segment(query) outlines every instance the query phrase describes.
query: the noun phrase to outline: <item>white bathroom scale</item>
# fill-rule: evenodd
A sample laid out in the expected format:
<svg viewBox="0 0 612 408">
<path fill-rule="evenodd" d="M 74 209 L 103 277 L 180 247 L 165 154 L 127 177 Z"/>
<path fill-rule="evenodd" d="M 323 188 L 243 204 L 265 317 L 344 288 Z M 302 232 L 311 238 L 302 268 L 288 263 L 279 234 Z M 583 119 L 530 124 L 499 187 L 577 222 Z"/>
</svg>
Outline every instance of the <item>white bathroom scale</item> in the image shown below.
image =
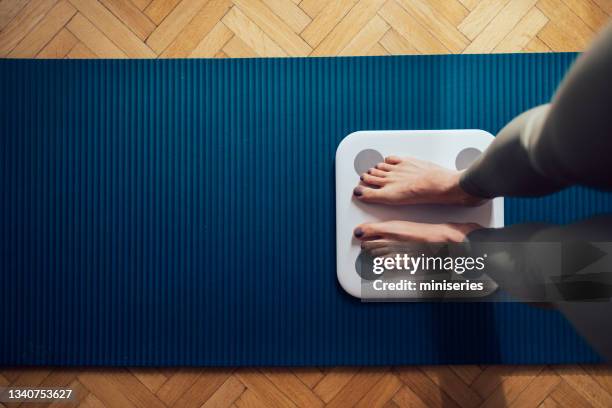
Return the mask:
<svg viewBox="0 0 612 408">
<path fill-rule="evenodd" d="M 460 130 L 363 131 L 354 132 L 345 137 L 337 148 L 335 160 L 336 168 L 336 220 L 337 242 L 337 277 L 340 284 L 345 291 L 358 298 L 363 298 L 362 293 L 366 293 L 361 285 L 372 285 L 358 273 L 357 260 L 361 252 L 360 241 L 354 238 L 353 233 L 354 228 L 361 223 L 394 220 L 403 220 L 427 223 L 460 222 L 474 222 L 486 227 L 502 227 L 504 223 L 504 205 L 503 198 L 496 198 L 480 206 L 472 207 L 441 205 L 422 205 L 392 206 L 360 202 L 353 197 L 353 190 L 359 183 L 359 176 L 391 155 L 414 158 L 431 162 L 450 169 L 464 170 L 487 148 L 494 138 L 489 132 L 475 129 Z M 413 301 L 418 294 L 407 295 L 405 293 L 397 296 Z M 369 289 L 367 299 L 377 298 Z M 388 293 L 381 293 L 381 298 L 388 298 Z"/>
</svg>

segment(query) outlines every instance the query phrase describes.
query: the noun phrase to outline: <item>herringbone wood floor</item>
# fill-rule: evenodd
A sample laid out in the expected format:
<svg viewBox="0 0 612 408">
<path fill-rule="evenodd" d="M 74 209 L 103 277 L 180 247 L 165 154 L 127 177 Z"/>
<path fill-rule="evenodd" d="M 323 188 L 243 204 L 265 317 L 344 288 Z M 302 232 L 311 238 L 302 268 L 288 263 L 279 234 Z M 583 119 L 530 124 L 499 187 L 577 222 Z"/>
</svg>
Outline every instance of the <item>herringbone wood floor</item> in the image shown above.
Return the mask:
<svg viewBox="0 0 612 408">
<path fill-rule="evenodd" d="M 612 16 L 612 0 L 200 0 L 0 0 L 0 57 L 31 58 L 143 58 L 288 56 L 329 55 L 368 55 L 440 53 L 538 52 L 583 50 L 594 34 Z M 219 369 L 0 369 L 0 385 L 69 386 L 75 390 L 81 405 L 91 407 L 236 406 L 240 407 L 299 406 L 385 406 L 494 407 L 507 405 L 536 407 L 577 406 L 612 407 L 612 368 L 603 366 L 423 366 L 419 367 L 262 369 L 223 370 Z"/>
</svg>

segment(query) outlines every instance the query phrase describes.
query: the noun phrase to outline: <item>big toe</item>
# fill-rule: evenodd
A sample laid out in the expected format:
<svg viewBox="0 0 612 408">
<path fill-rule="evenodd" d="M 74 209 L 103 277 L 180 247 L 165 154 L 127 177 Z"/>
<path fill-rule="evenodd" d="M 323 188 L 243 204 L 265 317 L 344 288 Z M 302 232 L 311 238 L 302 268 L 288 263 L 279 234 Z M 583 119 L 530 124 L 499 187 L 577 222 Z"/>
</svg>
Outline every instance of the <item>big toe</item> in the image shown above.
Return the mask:
<svg viewBox="0 0 612 408">
<path fill-rule="evenodd" d="M 357 239 L 364 240 L 370 240 L 379 238 L 383 238 L 385 234 L 385 229 L 383 223 L 364 223 L 357 226 L 354 230 L 354 235 Z"/>
<path fill-rule="evenodd" d="M 353 191 L 354 197 L 361 201 L 368 202 L 380 202 L 382 197 L 384 194 L 382 188 L 374 188 L 363 185 L 358 185 Z"/>
</svg>

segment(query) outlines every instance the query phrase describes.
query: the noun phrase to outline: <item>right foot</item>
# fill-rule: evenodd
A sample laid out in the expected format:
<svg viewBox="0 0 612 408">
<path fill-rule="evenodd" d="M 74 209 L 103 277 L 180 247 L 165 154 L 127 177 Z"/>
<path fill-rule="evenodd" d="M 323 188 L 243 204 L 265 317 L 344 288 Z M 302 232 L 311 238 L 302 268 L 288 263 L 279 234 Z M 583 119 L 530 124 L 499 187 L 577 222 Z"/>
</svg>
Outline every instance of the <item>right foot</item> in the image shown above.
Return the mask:
<svg viewBox="0 0 612 408">
<path fill-rule="evenodd" d="M 355 198 L 364 202 L 396 205 L 419 204 L 452 204 L 473 206 L 480 204 L 486 200 L 468 194 L 459 185 L 460 172 L 446 169 L 432 163 L 411 158 L 402 158 L 395 156 L 388 156 L 383 163 L 380 163 L 360 176 L 361 182 L 353 191 Z"/>
</svg>

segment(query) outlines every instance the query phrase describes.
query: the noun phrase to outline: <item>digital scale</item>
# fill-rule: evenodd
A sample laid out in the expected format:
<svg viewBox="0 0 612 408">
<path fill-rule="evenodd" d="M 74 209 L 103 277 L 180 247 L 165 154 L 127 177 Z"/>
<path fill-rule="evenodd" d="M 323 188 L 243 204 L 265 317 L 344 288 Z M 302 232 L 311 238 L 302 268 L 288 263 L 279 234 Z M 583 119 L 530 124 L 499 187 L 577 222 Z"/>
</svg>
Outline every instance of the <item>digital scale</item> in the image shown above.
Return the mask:
<svg viewBox="0 0 612 408">
<path fill-rule="evenodd" d="M 337 148 L 335 160 L 336 170 L 337 278 L 343 289 L 354 297 L 362 298 L 366 291 L 368 300 L 386 299 L 390 296 L 386 291 L 378 295 L 370 290 L 372 277 L 364 277 L 359 271 L 360 241 L 353 237 L 353 229 L 361 223 L 395 220 L 404 220 L 423 223 L 470 222 L 478 223 L 484 227 L 502 227 L 504 223 L 504 198 L 496 198 L 476 207 L 470 207 L 451 205 L 416 205 L 394 206 L 361 202 L 353 197 L 353 190 L 359 183 L 359 175 L 383 161 L 386 156 L 410 157 L 431 162 L 450 169 L 464 170 L 487 148 L 494 138 L 489 132 L 475 129 L 461 130 L 360 131 L 352 133 L 345 137 Z M 395 300 L 403 298 L 414 301 L 419 294 L 398 293 Z M 466 293 L 467 297 L 475 295 Z"/>
</svg>

